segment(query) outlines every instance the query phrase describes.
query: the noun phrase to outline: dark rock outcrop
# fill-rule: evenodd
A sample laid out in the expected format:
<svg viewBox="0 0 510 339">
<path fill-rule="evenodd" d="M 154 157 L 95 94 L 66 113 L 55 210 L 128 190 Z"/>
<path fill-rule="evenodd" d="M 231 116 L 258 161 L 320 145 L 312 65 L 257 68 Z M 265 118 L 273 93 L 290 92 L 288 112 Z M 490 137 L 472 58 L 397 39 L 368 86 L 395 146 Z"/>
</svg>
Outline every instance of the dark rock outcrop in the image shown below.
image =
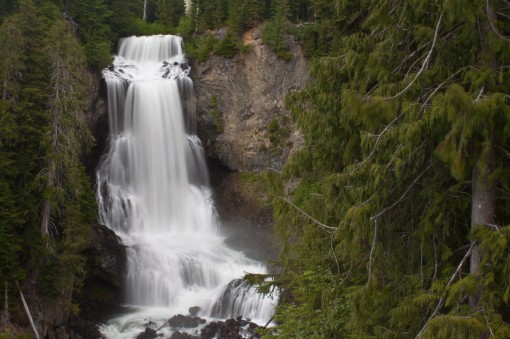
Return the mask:
<svg viewBox="0 0 510 339">
<path fill-rule="evenodd" d="M 194 328 L 206 323 L 206 320 L 198 317 L 192 316 L 185 316 L 181 314 L 177 314 L 179 315 L 174 316 L 168 320 L 167 324 L 171 327 L 176 328 Z"/>
<path fill-rule="evenodd" d="M 219 338 L 226 339 L 236 339 L 245 338 L 258 339 L 259 335 L 257 334 L 257 330 L 259 326 L 247 320 L 244 320 L 240 317 L 234 319 L 229 319 L 225 321 L 212 322 L 206 325 L 201 331 L 201 337 L 205 339 Z"/>
<path fill-rule="evenodd" d="M 84 320 L 96 322 L 104 321 L 104 318 L 116 312 L 123 299 L 123 283 L 126 270 L 126 250 L 125 246 L 121 244 L 120 240 L 114 232 L 103 225 L 95 224 L 93 227 L 93 232 L 91 246 L 86 252 L 87 260 L 87 275 L 82 288 L 75 296 L 75 302 L 80 305 L 80 312 L 79 317 Z"/>
<path fill-rule="evenodd" d="M 202 309 L 198 306 L 192 306 L 194 307 L 190 307 L 189 310 L 190 316 L 197 316 L 198 312 Z"/>
<path fill-rule="evenodd" d="M 104 225 L 97 224 L 93 226 L 93 238 L 92 242 L 93 246 L 90 250 L 89 254 L 89 258 L 92 257 L 92 261 L 90 267 L 90 272 L 91 276 L 97 279 L 100 279 L 114 286 L 118 287 L 122 286 L 123 281 L 126 270 L 126 250 L 125 246 L 121 244 L 120 240 L 115 233 Z"/>
<path fill-rule="evenodd" d="M 158 337 L 156 330 L 147 327 L 144 332 L 140 333 L 137 337 L 137 339 L 153 339 Z"/>
<path fill-rule="evenodd" d="M 101 338 L 102 336 L 100 332 L 96 323 L 92 321 L 86 320 L 82 318 L 71 316 L 68 321 L 67 330 L 71 333 L 70 338 L 81 338 L 85 339 L 90 338 Z"/>
</svg>

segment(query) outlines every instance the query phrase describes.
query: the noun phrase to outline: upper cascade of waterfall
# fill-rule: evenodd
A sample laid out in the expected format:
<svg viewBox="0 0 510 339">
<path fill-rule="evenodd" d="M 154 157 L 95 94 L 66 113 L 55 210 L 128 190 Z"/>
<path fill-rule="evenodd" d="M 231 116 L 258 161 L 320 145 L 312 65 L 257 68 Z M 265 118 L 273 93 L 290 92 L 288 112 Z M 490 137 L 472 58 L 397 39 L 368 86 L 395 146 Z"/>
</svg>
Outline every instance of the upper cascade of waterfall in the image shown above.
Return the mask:
<svg viewBox="0 0 510 339">
<path fill-rule="evenodd" d="M 128 60 L 139 62 L 160 62 L 183 54 L 182 43 L 182 37 L 171 35 L 155 35 L 153 36 L 142 36 L 140 37 L 134 36 L 122 39 L 119 46 L 118 55 Z"/>
<path fill-rule="evenodd" d="M 184 78 L 188 77 L 190 69 L 187 63 L 186 57 L 183 51 L 183 46 L 182 37 L 170 35 L 156 35 L 152 36 L 133 36 L 121 39 L 119 46 L 118 53 L 113 62 L 113 66 L 108 68 L 103 71 L 103 75 L 106 80 L 111 80 L 115 81 L 122 80 L 130 82 L 142 80 L 147 80 L 160 78 L 175 79 Z"/>
</svg>

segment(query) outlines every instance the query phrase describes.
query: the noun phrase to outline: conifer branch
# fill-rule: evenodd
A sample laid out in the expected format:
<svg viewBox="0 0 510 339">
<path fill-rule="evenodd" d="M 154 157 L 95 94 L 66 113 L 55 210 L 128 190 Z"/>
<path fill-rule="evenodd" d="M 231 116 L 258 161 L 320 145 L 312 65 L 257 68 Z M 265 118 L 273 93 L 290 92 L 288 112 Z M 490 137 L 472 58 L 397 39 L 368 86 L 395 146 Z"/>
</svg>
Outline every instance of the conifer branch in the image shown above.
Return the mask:
<svg viewBox="0 0 510 339">
<path fill-rule="evenodd" d="M 369 160 L 373 155 L 375 152 L 377 148 L 377 146 L 381 138 L 389 129 L 396 121 L 402 117 L 404 113 L 403 112 L 396 117 L 384 128 L 382 132 L 377 135 L 376 143 L 375 144 L 371 152 L 368 157 Z"/>
<path fill-rule="evenodd" d="M 345 174 L 351 174 L 358 170 L 366 164 L 372 157 L 375 153 L 377 149 L 377 147 L 382 137 L 398 119 L 403 116 L 403 112 L 396 117 L 387 125 L 385 127 L 378 135 L 370 135 L 377 137 L 376 141 L 369 155 L 364 159 L 360 162 L 356 164 L 355 168 L 354 168 Z M 395 153 L 399 150 L 402 145 L 400 145 L 395 152 Z M 392 160 L 385 166 L 389 166 L 393 160 Z"/>
<path fill-rule="evenodd" d="M 300 212 L 302 214 L 315 223 L 321 227 L 330 230 L 336 230 L 337 228 L 326 225 L 317 220 L 309 215 L 305 212 L 290 201 L 284 197 L 280 196 L 281 199 L 285 201 L 290 205 Z"/>
<path fill-rule="evenodd" d="M 337 268 L 338 273 L 340 274 L 340 265 L 339 265 L 337 257 L 335 252 L 335 248 L 333 244 L 333 233 L 330 238 L 330 243 L 332 252 Z"/>
<path fill-rule="evenodd" d="M 421 172 L 411 184 L 397 201 L 396 201 L 391 205 L 385 208 L 369 219 L 374 220 L 378 218 L 388 211 L 392 209 L 404 200 L 404 199 L 413 187 L 427 171 L 431 168 L 432 164 L 429 164 L 425 170 Z"/>
<path fill-rule="evenodd" d="M 369 286 L 371 278 L 372 272 L 373 258 L 375 246 L 376 245 L 378 228 L 377 219 L 375 219 L 374 222 L 374 232 L 371 249 L 369 257 L 369 265 L 367 283 L 367 287 Z"/>
<path fill-rule="evenodd" d="M 489 24 L 492 30 L 496 35 L 502 39 L 506 40 L 510 40 L 510 37 L 505 35 L 501 34 L 497 28 L 494 23 L 495 18 L 496 20 L 496 15 L 489 3 L 489 0 L 486 0 L 486 12 Z"/>
<path fill-rule="evenodd" d="M 424 110 L 428 103 L 437 92 L 448 82 L 456 76 L 461 72 L 470 67 L 464 67 L 458 70 L 445 80 L 438 85 L 431 94 L 430 94 L 422 105 L 422 110 Z"/>
<path fill-rule="evenodd" d="M 482 313 L 483 315 L 490 332 L 491 336 L 495 336 L 491 326 L 488 320 L 485 312 L 485 308 L 482 309 Z"/>
<path fill-rule="evenodd" d="M 504 156 L 508 159 L 510 159 L 510 152 L 500 145 L 497 145 L 496 148 L 503 153 Z"/>
<path fill-rule="evenodd" d="M 434 259 L 434 269 L 432 281 L 436 280 L 438 268 L 437 257 L 437 253 L 435 240 L 434 238 L 432 239 L 433 243 Z"/>
<path fill-rule="evenodd" d="M 415 338 L 416 339 L 420 338 L 426 330 L 430 322 L 437 314 L 444 303 L 445 298 L 444 293 L 450 286 L 459 274 L 466 261 L 470 256 L 473 250 L 477 244 L 477 242 L 473 241 L 469 249 L 457 267 L 454 273 L 449 280 L 443 291 L 443 295 L 440 299 L 433 312 L 427 320 L 426 322 Z"/>
<path fill-rule="evenodd" d="M 436 26 L 434 36 L 432 43 L 432 45 L 419 71 L 418 72 L 408 85 L 401 91 L 397 94 L 393 96 L 386 98 L 386 100 L 392 100 L 397 98 L 408 90 L 414 83 L 423 72 L 425 70 L 428 65 L 433 51 L 436 44 L 440 26 L 443 17 L 443 13 L 441 13 Z"/>
</svg>

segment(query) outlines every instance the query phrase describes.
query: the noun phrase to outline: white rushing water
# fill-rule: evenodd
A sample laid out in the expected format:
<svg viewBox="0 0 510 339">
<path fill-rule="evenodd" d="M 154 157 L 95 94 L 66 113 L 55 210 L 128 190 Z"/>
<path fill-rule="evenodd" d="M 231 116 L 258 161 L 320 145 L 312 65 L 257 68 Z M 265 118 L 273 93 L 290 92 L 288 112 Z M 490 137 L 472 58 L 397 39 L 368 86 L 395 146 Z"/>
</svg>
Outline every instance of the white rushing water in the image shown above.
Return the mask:
<svg viewBox="0 0 510 339">
<path fill-rule="evenodd" d="M 159 327 L 172 315 L 187 314 L 190 307 L 201 306 L 199 316 L 210 319 L 242 316 L 264 325 L 272 316 L 275 300 L 257 294 L 254 289 L 237 280 L 247 273 L 266 273 L 265 266 L 226 246 L 217 226 L 202 146 L 195 132 L 194 92 L 180 37 L 159 35 L 148 37 L 131 37 L 122 40 L 113 66 L 102 73 L 107 83 L 110 132 L 110 146 L 97 173 L 99 213 L 100 221 L 117 233 L 128 249 L 128 271 L 126 279 L 126 305 L 132 306 L 132 312 L 111 320 L 100 329 L 107 338 L 133 338 L 144 330 L 150 320 Z"/>
</svg>

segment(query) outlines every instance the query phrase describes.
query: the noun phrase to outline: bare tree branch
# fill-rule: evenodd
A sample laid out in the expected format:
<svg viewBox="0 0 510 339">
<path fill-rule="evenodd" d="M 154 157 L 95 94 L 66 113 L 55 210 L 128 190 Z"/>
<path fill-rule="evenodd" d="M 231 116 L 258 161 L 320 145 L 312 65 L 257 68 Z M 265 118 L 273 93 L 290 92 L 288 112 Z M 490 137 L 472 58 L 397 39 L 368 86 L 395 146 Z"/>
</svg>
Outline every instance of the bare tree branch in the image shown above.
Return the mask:
<svg viewBox="0 0 510 339">
<path fill-rule="evenodd" d="M 19 291 L 21 300 L 25 311 L 35 335 L 37 339 L 41 339 L 37 330 L 34 322 L 27 304 L 21 289 Z M 19 285 L 18 283 L 18 287 L 19 289 Z"/>
<path fill-rule="evenodd" d="M 459 274 L 462 268 L 466 261 L 470 256 L 477 243 L 473 241 L 469 249 L 457 267 L 454 273 L 449 280 L 443 291 L 443 295 L 440 299 L 433 312 L 428 319 L 422 328 L 416 336 L 415 339 L 417 339 L 421 337 L 425 331 L 430 322 L 437 314 L 442 306 L 443 306 L 445 297 L 444 298 L 444 293 L 453 282 Z"/>
<path fill-rule="evenodd" d="M 369 257 L 369 266 L 367 282 L 367 286 L 368 288 L 371 278 L 372 272 L 373 258 L 375 246 L 376 245 L 378 228 L 377 219 L 374 219 L 374 232 L 371 249 Z"/>
<path fill-rule="evenodd" d="M 496 20 L 496 15 L 489 3 L 489 0 L 486 0 L 486 11 L 489 24 L 494 33 L 499 37 L 505 40 L 510 40 L 510 37 L 505 35 L 501 34 L 495 25 L 494 21 Z"/>
<path fill-rule="evenodd" d="M 437 23 L 434 36 L 431 47 L 419 71 L 418 72 L 408 85 L 401 91 L 397 94 L 393 96 L 386 98 L 386 100 L 390 100 L 394 99 L 398 97 L 407 91 L 414 83 L 427 67 L 431 57 L 433 51 L 436 44 L 440 26 L 443 17 L 443 13 L 441 13 Z"/>
<path fill-rule="evenodd" d="M 302 214 L 315 223 L 321 227 L 330 230 L 336 230 L 337 228 L 326 225 L 320 222 L 314 218 L 309 215 L 305 212 L 290 201 L 284 197 L 282 197 L 280 196 L 281 199 L 285 201 L 290 205 L 300 212 Z"/>
<path fill-rule="evenodd" d="M 411 184 L 397 201 L 396 201 L 391 205 L 385 208 L 369 219 L 374 220 L 378 218 L 388 211 L 392 209 L 401 202 L 402 202 L 407 195 L 413 187 L 426 172 L 431 168 L 432 164 L 429 164 L 425 170 L 421 172 L 418 176 Z"/>
</svg>

